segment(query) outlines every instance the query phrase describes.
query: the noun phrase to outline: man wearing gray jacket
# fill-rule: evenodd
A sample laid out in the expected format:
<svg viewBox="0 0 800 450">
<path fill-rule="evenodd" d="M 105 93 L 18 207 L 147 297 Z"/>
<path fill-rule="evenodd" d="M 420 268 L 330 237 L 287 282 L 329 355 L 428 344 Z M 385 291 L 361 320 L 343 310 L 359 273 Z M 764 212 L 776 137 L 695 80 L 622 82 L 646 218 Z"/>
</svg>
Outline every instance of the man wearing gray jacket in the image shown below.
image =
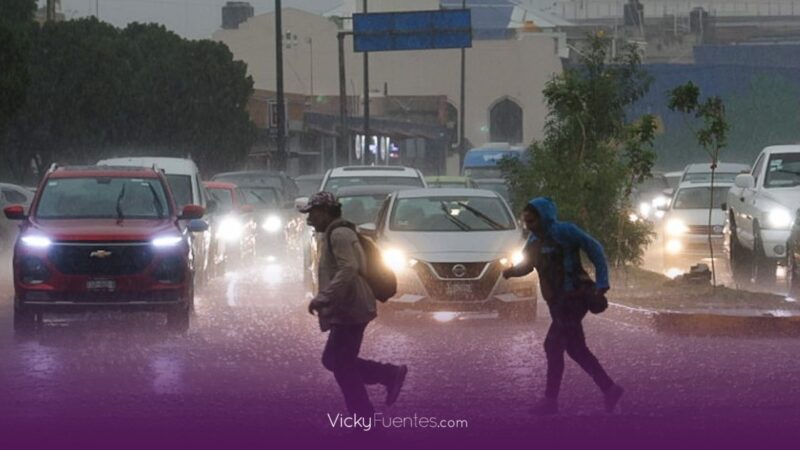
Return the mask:
<svg viewBox="0 0 800 450">
<path fill-rule="evenodd" d="M 323 366 L 332 372 L 343 394 L 349 412 L 364 417 L 373 417 L 374 409 L 366 390 L 365 384 L 383 384 L 387 390 L 386 404 L 391 405 L 397 400 L 407 373 L 406 365 L 399 366 L 363 359 L 358 357 L 366 325 L 377 316 L 376 300 L 368 284 L 361 275 L 366 270 L 366 259 L 355 230 L 341 219 L 341 205 L 331 192 L 317 192 L 299 212 L 308 213 L 307 221 L 319 235 L 319 262 L 318 267 L 319 293 L 311 300 L 308 309 L 311 314 L 317 313 L 321 331 L 330 331 L 322 357 Z"/>
</svg>

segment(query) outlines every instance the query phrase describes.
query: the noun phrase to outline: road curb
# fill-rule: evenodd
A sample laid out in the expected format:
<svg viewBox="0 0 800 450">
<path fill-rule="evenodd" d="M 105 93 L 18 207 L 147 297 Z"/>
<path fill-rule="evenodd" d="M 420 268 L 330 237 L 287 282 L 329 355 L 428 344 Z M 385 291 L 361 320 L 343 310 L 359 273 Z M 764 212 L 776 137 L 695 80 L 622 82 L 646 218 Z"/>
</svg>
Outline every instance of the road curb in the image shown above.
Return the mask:
<svg viewBox="0 0 800 450">
<path fill-rule="evenodd" d="M 800 336 L 800 316 L 794 315 L 784 316 L 770 315 L 766 313 L 762 315 L 720 314 L 705 312 L 686 312 L 662 311 L 632 307 L 616 303 L 609 303 L 608 318 L 638 325 L 649 326 L 659 332 L 673 334 L 715 336 L 780 336 L 793 337 Z"/>
</svg>

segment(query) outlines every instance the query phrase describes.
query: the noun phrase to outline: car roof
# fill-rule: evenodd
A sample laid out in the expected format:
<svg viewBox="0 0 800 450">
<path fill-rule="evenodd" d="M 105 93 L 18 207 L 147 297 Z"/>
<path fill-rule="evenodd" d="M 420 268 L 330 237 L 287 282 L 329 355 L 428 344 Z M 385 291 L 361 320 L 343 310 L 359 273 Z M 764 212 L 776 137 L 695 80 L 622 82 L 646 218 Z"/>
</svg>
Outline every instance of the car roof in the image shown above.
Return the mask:
<svg viewBox="0 0 800 450">
<path fill-rule="evenodd" d="M 191 159 L 168 157 L 122 157 L 120 158 L 113 158 L 102 160 L 97 162 L 98 166 L 104 165 L 109 166 L 128 166 L 151 167 L 154 165 L 166 173 L 181 175 L 192 175 L 198 172 L 197 166 Z"/>
<path fill-rule="evenodd" d="M 439 182 L 465 182 L 471 178 L 463 176 L 425 176 L 426 181 Z"/>
<path fill-rule="evenodd" d="M 420 175 L 416 169 L 402 166 L 344 166 L 331 169 L 330 177 L 369 176 L 404 177 L 411 177 L 418 178 Z"/>
<path fill-rule="evenodd" d="M 203 186 L 210 189 L 225 189 L 232 190 L 237 188 L 237 185 L 232 183 L 213 181 L 204 181 Z"/>
<path fill-rule="evenodd" d="M 390 185 L 360 185 L 358 186 L 348 186 L 337 189 L 336 194 L 337 197 L 368 195 L 386 195 L 399 190 L 408 190 L 410 186 Z"/>
<path fill-rule="evenodd" d="M 295 182 L 296 181 L 315 180 L 321 180 L 324 176 L 324 174 L 319 173 L 321 174 L 312 174 L 302 175 L 294 177 Z"/>
<path fill-rule="evenodd" d="M 743 170 L 748 171 L 751 167 L 747 164 L 735 163 L 730 163 L 718 162 L 716 170 L 717 173 L 737 173 Z M 710 173 L 710 163 L 694 163 L 686 166 L 685 173 Z"/>
<path fill-rule="evenodd" d="M 679 184 L 676 190 L 691 188 L 698 188 L 711 187 L 711 182 L 684 182 Z M 731 182 L 726 182 L 714 181 L 714 189 L 721 188 L 729 188 L 735 184 Z"/>
<path fill-rule="evenodd" d="M 64 166 L 58 167 L 49 174 L 50 178 L 76 178 L 90 176 L 94 177 L 98 176 L 113 177 L 127 177 L 134 176 L 144 178 L 158 178 L 158 172 L 154 169 L 150 167 L 140 166 L 124 166 L 102 165 L 96 166 Z"/>
<path fill-rule="evenodd" d="M 289 177 L 284 173 L 279 171 L 263 170 L 253 170 L 249 171 L 242 171 L 226 172 L 215 174 L 211 180 L 223 177 L 240 176 L 266 176 L 284 178 Z"/>
<path fill-rule="evenodd" d="M 768 146 L 763 149 L 763 152 L 768 154 L 779 153 L 800 153 L 800 145 L 776 145 L 772 146 Z"/>
<path fill-rule="evenodd" d="M 411 189 L 398 191 L 397 198 L 413 198 L 436 197 L 470 196 L 475 197 L 500 198 L 496 192 L 490 190 L 482 189 L 452 188 L 422 188 L 420 189 Z"/>
</svg>

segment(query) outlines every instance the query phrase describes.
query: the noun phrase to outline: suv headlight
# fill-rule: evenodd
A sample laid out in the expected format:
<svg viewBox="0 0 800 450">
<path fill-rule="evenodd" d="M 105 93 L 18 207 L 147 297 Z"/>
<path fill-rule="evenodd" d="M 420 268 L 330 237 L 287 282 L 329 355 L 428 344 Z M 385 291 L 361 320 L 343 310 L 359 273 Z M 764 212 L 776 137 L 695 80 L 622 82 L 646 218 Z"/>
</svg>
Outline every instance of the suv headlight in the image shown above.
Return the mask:
<svg viewBox="0 0 800 450">
<path fill-rule="evenodd" d="M 32 235 L 28 235 L 21 238 L 22 243 L 29 247 L 38 248 L 46 248 L 50 246 L 52 242 L 48 237 L 42 236 Z"/>
<path fill-rule="evenodd" d="M 160 248 L 166 248 L 175 247 L 183 241 L 183 236 L 165 236 L 163 237 L 156 238 L 151 241 L 153 246 Z"/>
<path fill-rule="evenodd" d="M 665 232 L 666 230 L 667 235 L 674 236 L 680 236 L 688 232 L 689 230 L 685 223 L 679 219 L 672 219 L 667 222 L 665 228 Z"/>
<path fill-rule="evenodd" d="M 773 228 L 778 228 L 782 229 L 789 228 L 792 224 L 792 217 L 790 213 L 786 210 L 782 208 L 775 208 L 768 212 L 767 220 L 769 225 Z"/>
<path fill-rule="evenodd" d="M 393 271 L 397 273 L 401 272 L 409 267 L 413 267 L 417 262 L 415 259 L 407 258 L 406 254 L 402 251 L 397 249 L 390 249 L 382 252 L 382 256 L 384 264 Z"/>
<path fill-rule="evenodd" d="M 220 222 L 219 228 L 217 232 L 217 238 L 233 241 L 239 239 L 243 231 L 243 226 L 240 220 L 233 217 L 225 217 Z"/>
<path fill-rule="evenodd" d="M 262 228 L 269 233 L 273 233 L 277 232 L 281 229 L 282 225 L 282 221 L 278 216 L 269 216 L 263 221 Z"/>
</svg>

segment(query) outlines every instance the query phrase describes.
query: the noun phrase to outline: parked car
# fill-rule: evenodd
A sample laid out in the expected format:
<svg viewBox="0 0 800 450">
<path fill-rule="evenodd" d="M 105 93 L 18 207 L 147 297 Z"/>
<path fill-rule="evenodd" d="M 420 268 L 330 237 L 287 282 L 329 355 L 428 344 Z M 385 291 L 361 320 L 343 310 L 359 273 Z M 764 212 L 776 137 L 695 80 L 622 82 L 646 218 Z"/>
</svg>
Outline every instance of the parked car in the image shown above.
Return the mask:
<svg viewBox="0 0 800 450">
<path fill-rule="evenodd" d="M 723 255 L 723 233 L 725 221 L 725 213 L 721 208 L 733 183 L 715 183 L 713 189 L 713 203 L 711 183 L 687 182 L 680 185 L 666 210 L 662 223 L 664 253 L 664 266 L 669 269 L 676 268 L 684 271 L 700 259 L 709 257 L 709 230 L 716 258 Z M 709 228 L 709 209 L 711 213 L 711 225 Z"/>
<path fill-rule="evenodd" d="M 417 169 L 399 166 L 345 166 L 329 169 L 326 173 L 320 185 L 320 191 L 329 191 L 335 193 L 342 187 L 364 185 L 402 185 L 412 187 L 427 187 L 427 184 L 421 172 Z M 295 200 L 296 206 L 301 207 L 307 203 L 308 197 L 301 197 Z"/>
<path fill-rule="evenodd" d="M 414 189 L 399 191 L 389 195 L 379 214 L 377 222 L 359 226 L 360 231 L 374 237 L 382 250 L 384 263 L 394 270 L 398 279 L 398 294 L 384 305 L 388 308 L 446 312 L 496 310 L 503 316 L 532 320 L 536 314 L 535 273 L 520 279 L 503 280 L 501 273 L 503 269 L 522 261 L 524 240 L 522 232 L 506 202 L 496 192 L 474 189 Z"/>
<path fill-rule="evenodd" d="M 150 168 L 87 166 L 83 167 L 56 167 L 47 172 L 27 214 L 21 204 L 4 208 L 5 217 L 21 222 L 21 231 L 15 245 L 13 258 L 14 286 L 14 324 L 16 329 L 28 330 L 50 312 L 69 312 L 93 309 L 153 310 L 167 312 L 168 325 L 181 329 L 188 327 L 194 296 L 192 261 L 187 231 L 179 222 L 188 221 L 188 232 L 203 232 L 208 226 L 201 220 L 203 208 L 198 205 L 186 205 L 178 211 L 164 173 Z"/>
<path fill-rule="evenodd" d="M 254 207 L 245 203 L 246 194 L 234 184 L 219 182 L 202 182 L 208 194 L 210 209 L 208 216 L 211 227 L 214 231 L 210 253 L 211 273 L 216 276 L 224 274 L 229 267 L 255 258 L 256 248 L 257 225 L 254 215 Z"/>
<path fill-rule="evenodd" d="M 299 190 L 298 196 L 303 197 L 308 197 L 317 192 L 321 184 L 324 174 L 312 174 L 310 175 L 303 175 L 295 177 L 294 180 Z M 290 199 L 294 201 L 294 198 Z"/>
<path fill-rule="evenodd" d="M 177 207 L 179 211 L 184 206 L 190 204 L 198 205 L 205 210 L 208 205 L 205 191 L 202 186 L 200 173 L 195 163 L 189 159 L 162 157 L 123 157 L 98 161 L 97 165 L 116 166 L 155 167 L 164 172 Z M 189 239 L 191 244 L 195 283 L 202 285 L 210 278 L 209 263 L 209 252 L 213 230 L 209 229 L 201 233 L 189 233 Z M 180 222 L 184 228 L 188 225 L 187 221 Z"/>
<path fill-rule="evenodd" d="M 776 264 L 786 264 L 787 245 L 797 209 L 800 205 L 800 145 L 782 145 L 763 148 L 750 173 L 737 175 L 734 184 L 727 195 L 727 234 L 726 247 L 729 253 L 731 267 L 737 279 L 748 279 L 754 276 L 757 282 L 774 282 L 776 278 Z"/>
<path fill-rule="evenodd" d="M 22 205 L 27 212 L 35 193 L 27 188 L 11 184 L 4 183 L 0 183 L 0 209 L 13 205 Z M 18 223 L 8 220 L 4 215 L 0 219 L 0 253 L 4 252 L 11 249 L 18 233 Z"/>
<path fill-rule="evenodd" d="M 279 191 L 282 198 L 292 200 L 300 195 L 298 187 L 294 180 L 282 172 L 262 170 L 256 171 L 247 171 L 220 173 L 213 176 L 211 180 L 231 183 L 240 186 L 265 187 L 271 187 Z"/>
<path fill-rule="evenodd" d="M 425 177 L 426 183 L 430 188 L 477 188 L 478 184 L 469 177 L 461 176 L 428 176 L 430 177 Z"/>
</svg>

